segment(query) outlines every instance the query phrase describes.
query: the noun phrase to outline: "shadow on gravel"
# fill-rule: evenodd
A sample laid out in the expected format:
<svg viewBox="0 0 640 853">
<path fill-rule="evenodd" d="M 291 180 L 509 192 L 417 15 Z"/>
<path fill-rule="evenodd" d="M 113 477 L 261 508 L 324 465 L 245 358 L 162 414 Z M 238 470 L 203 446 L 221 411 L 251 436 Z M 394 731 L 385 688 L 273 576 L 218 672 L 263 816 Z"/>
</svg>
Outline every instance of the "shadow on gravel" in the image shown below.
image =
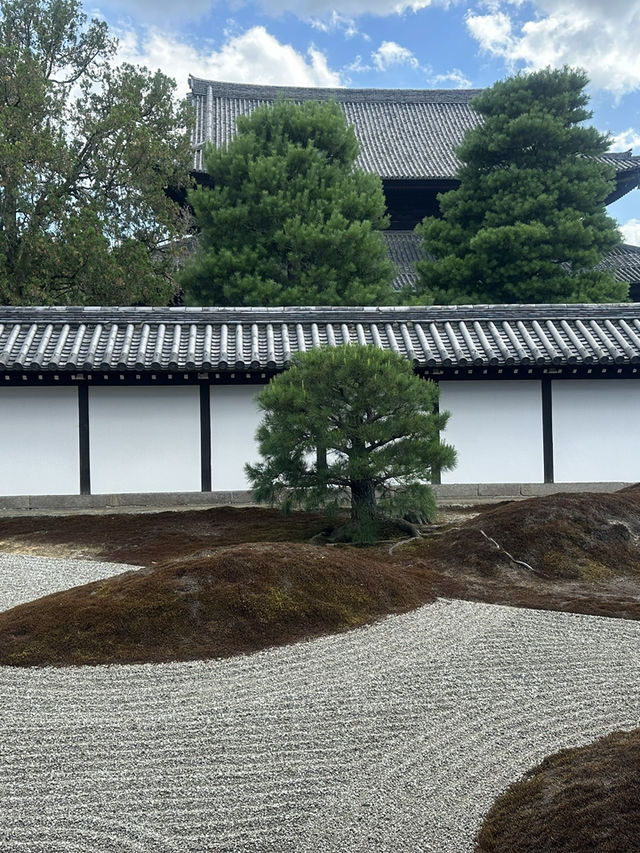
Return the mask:
<svg viewBox="0 0 640 853">
<path fill-rule="evenodd" d="M 173 512 L 4 519 L 0 521 L 0 551 L 81 556 L 138 565 L 146 568 L 51 595 L 0 614 L 0 665 L 23 665 L 165 661 L 228 656 L 344 630 L 428 603 L 438 596 L 633 619 L 640 619 L 640 490 L 633 488 L 612 494 L 563 494 L 474 510 L 478 515 L 465 521 L 462 510 L 454 523 L 425 531 L 425 538 L 398 546 L 390 556 L 386 547 L 363 549 L 308 544 L 309 540 L 328 526 L 323 517 L 299 512 L 285 518 L 276 512 L 258 508 L 222 508 Z"/>
</svg>

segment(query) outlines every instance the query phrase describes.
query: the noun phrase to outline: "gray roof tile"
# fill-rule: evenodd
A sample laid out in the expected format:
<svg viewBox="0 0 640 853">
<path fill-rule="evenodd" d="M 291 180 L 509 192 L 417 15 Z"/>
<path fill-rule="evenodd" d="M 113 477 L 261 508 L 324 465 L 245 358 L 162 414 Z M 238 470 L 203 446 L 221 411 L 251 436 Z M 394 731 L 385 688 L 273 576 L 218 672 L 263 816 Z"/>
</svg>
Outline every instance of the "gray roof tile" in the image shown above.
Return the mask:
<svg viewBox="0 0 640 853">
<path fill-rule="evenodd" d="M 596 269 L 609 270 L 613 271 L 616 280 L 632 283 L 640 283 L 640 246 L 626 244 L 622 244 L 614 249 L 606 255 Z"/>
<path fill-rule="evenodd" d="M 194 167 L 197 172 L 204 169 L 202 147 L 205 142 L 212 142 L 218 147 L 227 145 L 236 132 L 237 115 L 248 115 L 259 106 L 281 97 L 300 102 L 308 100 L 335 100 L 342 107 L 349 122 L 353 124 L 360 145 L 359 164 L 364 170 L 377 174 L 384 179 L 454 179 L 460 164 L 454 152 L 468 130 L 476 126 L 480 119 L 470 106 L 471 99 L 483 90 L 478 89 L 422 90 L 387 89 L 341 89 L 303 88 L 226 83 L 189 77 L 190 97 L 196 114 L 192 139 L 194 150 Z M 640 178 L 640 157 L 633 157 L 630 152 L 604 154 L 600 159 L 613 164 L 617 173 Z"/>
<path fill-rule="evenodd" d="M 400 290 L 406 287 L 414 287 L 416 280 L 415 262 L 424 256 L 421 247 L 421 238 L 412 231 L 396 231 L 388 230 L 381 233 L 386 244 L 389 257 L 396 267 L 396 275 L 392 283 L 395 290 Z"/>
<path fill-rule="evenodd" d="M 508 365 L 532 365 L 551 366 L 577 364 L 640 364 L 640 306 L 633 304 L 610 305 L 460 306 L 451 307 L 341 308 L 298 307 L 265 309 L 171 308 L 0 308 L 0 371 L 5 373 L 96 372 L 142 372 L 264 370 L 283 370 L 294 352 L 344 343 L 362 343 L 396 351 L 423 367 L 482 367 Z"/>
<path fill-rule="evenodd" d="M 226 146 L 235 133 L 237 116 L 250 114 L 258 107 L 283 97 L 300 102 L 308 100 L 335 100 L 343 109 L 349 123 L 353 124 L 360 144 L 358 163 L 361 168 L 385 178 L 450 178 L 454 176 L 459 163 L 452 150 L 460 143 L 466 131 L 478 123 L 478 116 L 469 105 L 471 98 L 482 90 L 442 90 L 314 89 L 222 83 L 190 78 L 191 101 L 197 112 L 193 137 L 196 170 L 203 170 L 202 148 L 203 142 L 213 142 L 217 147 Z"/>
<path fill-rule="evenodd" d="M 392 285 L 397 291 L 406 286 L 413 286 L 416 281 L 415 262 L 424 256 L 420 243 L 420 238 L 412 231 L 388 231 L 382 232 L 389 256 L 396 267 L 397 273 Z M 623 244 L 610 251 L 597 266 L 596 269 L 612 271 L 616 280 L 627 282 L 633 285 L 640 283 L 640 247 L 628 244 Z"/>
</svg>

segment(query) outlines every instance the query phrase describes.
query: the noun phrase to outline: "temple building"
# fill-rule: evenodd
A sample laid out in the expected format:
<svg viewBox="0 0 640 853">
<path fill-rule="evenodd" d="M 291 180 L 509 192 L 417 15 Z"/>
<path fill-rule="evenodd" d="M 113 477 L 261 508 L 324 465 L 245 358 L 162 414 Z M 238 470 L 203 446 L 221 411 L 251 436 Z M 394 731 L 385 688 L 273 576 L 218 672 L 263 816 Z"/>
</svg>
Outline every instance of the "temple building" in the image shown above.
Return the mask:
<svg viewBox="0 0 640 853">
<path fill-rule="evenodd" d="M 415 279 L 414 263 L 421 255 L 420 241 L 413 232 L 415 225 L 428 215 L 439 215 L 437 195 L 460 185 L 455 175 L 461 164 L 454 152 L 467 131 L 478 125 L 480 117 L 471 107 L 472 98 L 480 93 L 480 89 L 418 90 L 388 89 L 349 89 L 301 88 L 216 82 L 189 77 L 190 101 L 195 110 L 193 137 L 195 179 L 207 183 L 202 151 L 206 142 L 225 147 L 235 133 L 237 116 L 250 114 L 256 108 L 282 98 L 297 102 L 334 100 L 343 109 L 346 119 L 354 128 L 360 149 L 357 166 L 382 178 L 391 227 L 384 234 L 390 256 L 399 271 L 394 284 L 398 288 Z M 631 298 L 640 300 L 640 247 L 622 244 L 604 259 L 601 266 L 614 272 L 616 279 L 630 283 Z M 640 184 L 640 157 L 627 152 L 606 153 L 599 159 L 615 167 L 615 187 L 605 203 L 617 201 Z"/>
<path fill-rule="evenodd" d="M 440 408 L 451 413 L 445 437 L 458 451 L 458 466 L 434 485 L 441 496 L 460 498 L 546 494 L 560 489 L 611 488 L 640 480 L 640 303 L 615 305 L 522 305 L 406 307 L 160 308 L 0 307 L 0 506 L 18 508 L 244 501 L 248 496 L 244 465 L 257 459 L 255 433 L 261 418 L 255 396 L 274 375 L 286 369 L 295 353 L 345 343 L 366 344 L 395 352 L 410 360 L 417 374 L 440 385 Z M 457 186 L 455 147 L 479 119 L 469 105 L 476 91 L 323 90 L 225 84 L 190 78 L 191 99 L 195 109 L 194 172 L 206 183 L 201 154 L 205 141 L 224 146 L 235 132 L 236 118 L 277 97 L 335 99 L 353 124 L 360 143 L 359 166 L 381 176 L 391 217 L 386 239 L 400 286 L 415 279 L 413 263 L 421 250 L 412 229 L 426 215 L 438 212 L 437 194 Z M 602 155 L 616 169 L 616 185 L 609 202 L 629 192 L 640 181 L 640 159 L 627 152 Z M 619 278 L 640 286 L 640 247 L 621 246 L 601 262 Z"/>
</svg>

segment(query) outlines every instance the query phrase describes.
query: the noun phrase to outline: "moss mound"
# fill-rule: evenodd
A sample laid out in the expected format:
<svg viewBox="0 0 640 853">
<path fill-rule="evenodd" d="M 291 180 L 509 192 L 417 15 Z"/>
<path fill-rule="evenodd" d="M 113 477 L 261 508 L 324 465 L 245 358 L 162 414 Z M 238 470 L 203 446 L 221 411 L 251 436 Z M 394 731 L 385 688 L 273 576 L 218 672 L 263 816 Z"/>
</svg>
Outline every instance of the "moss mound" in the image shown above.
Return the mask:
<svg viewBox="0 0 640 853">
<path fill-rule="evenodd" d="M 576 853 L 584 851 L 597 851 L 601 853 L 636 853 L 640 848 L 640 729 L 632 732 L 617 732 L 584 747 L 564 750 L 546 759 L 509 788 L 492 806 L 477 836 L 475 849 L 477 853 Z"/>
<path fill-rule="evenodd" d="M 21 666 L 160 662 L 223 657 L 363 625 L 384 614 L 410 610 L 430 598 L 420 577 L 403 576 L 385 556 L 352 548 L 329 548 L 291 543 L 276 544 L 246 544 L 219 548 L 56 593 L 0 613 L 0 664 Z"/>
<path fill-rule="evenodd" d="M 527 564 L 538 578 L 589 581 L 596 581 L 621 575 L 640 577 L 640 490 L 630 489 L 614 493 L 592 493 L 560 494 L 510 503 L 484 512 L 443 536 L 440 540 L 417 545 L 416 551 L 433 561 L 488 576 L 494 575 L 501 570 L 518 568 L 516 561 Z M 527 566 L 520 565 L 521 574 L 527 573 Z"/>
<path fill-rule="evenodd" d="M 145 566 L 165 561 L 171 557 L 181 557 L 207 548 L 250 542 L 306 541 L 326 529 L 328 522 L 325 516 L 297 511 L 286 517 L 279 511 L 265 508 L 224 506 L 209 509 L 159 512 L 99 513 L 85 515 L 21 517 L 0 519 L 0 541 L 8 545 L 15 542 L 29 547 L 38 553 L 38 546 L 72 546 L 78 556 L 86 555 L 107 561 Z"/>
<path fill-rule="evenodd" d="M 640 489 L 633 488 L 612 494 L 562 494 L 481 509 L 479 516 L 460 523 L 460 513 L 455 514 L 456 527 L 396 548 L 391 557 L 385 550 L 314 546 L 307 541 L 332 525 L 325 517 L 304 513 L 283 517 L 280 513 L 255 507 L 123 514 L 0 519 L 0 547 L 20 553 L 84 556 L 147 567 L 114 578 L 52 595 L 0 614 L 0 665 L 128 663 L 222 657 L 339 631 L 424 604 L 438 596 L 640 620 Z"/>
</svg>

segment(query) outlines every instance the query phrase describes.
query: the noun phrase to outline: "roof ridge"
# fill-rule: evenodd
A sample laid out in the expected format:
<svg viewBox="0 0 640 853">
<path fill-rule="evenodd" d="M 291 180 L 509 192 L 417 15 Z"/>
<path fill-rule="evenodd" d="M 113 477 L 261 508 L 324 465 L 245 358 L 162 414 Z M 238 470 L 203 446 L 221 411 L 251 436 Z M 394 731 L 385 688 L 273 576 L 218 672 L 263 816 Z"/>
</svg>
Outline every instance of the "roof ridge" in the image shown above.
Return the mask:
<svg viewBox="0 0 640 853">
<path fill-rule="evenodd" d="M 342 102 L 360 102 L 453 103 L 467 103 L 484 89 L 416 89 L 303 87 L 260 84 L 237 83 L 205 79 L 189 75 L 189 85 L 192 95 L 206 95 L 209 88 L 213 89 L 214 96 L 258 100 L 273 100 L 279 96 L 299 100 L 334 100 Z"/>
<path fill-rule="evenodd" d="M 630 316 L 640 319 L 640 305 L 636 303 L 555 303 L 551 304 L 493 304 L 438 306 L 295 306 L 269 307 L 115 307 L 81 306 L 0 306 L 0 321 L 29 322 L 58 322 L 79 321 L 103 323 L 134 322 L 230 323 L 239 322 L 270 323 L 297 322 L 306 323 L 341 322 L 356 323 L 362 320 L 388 322 L 431 322 L 443 320 L 514 318 L 520 319 L 562 317 L 599 317 Z"/>
</svg>

